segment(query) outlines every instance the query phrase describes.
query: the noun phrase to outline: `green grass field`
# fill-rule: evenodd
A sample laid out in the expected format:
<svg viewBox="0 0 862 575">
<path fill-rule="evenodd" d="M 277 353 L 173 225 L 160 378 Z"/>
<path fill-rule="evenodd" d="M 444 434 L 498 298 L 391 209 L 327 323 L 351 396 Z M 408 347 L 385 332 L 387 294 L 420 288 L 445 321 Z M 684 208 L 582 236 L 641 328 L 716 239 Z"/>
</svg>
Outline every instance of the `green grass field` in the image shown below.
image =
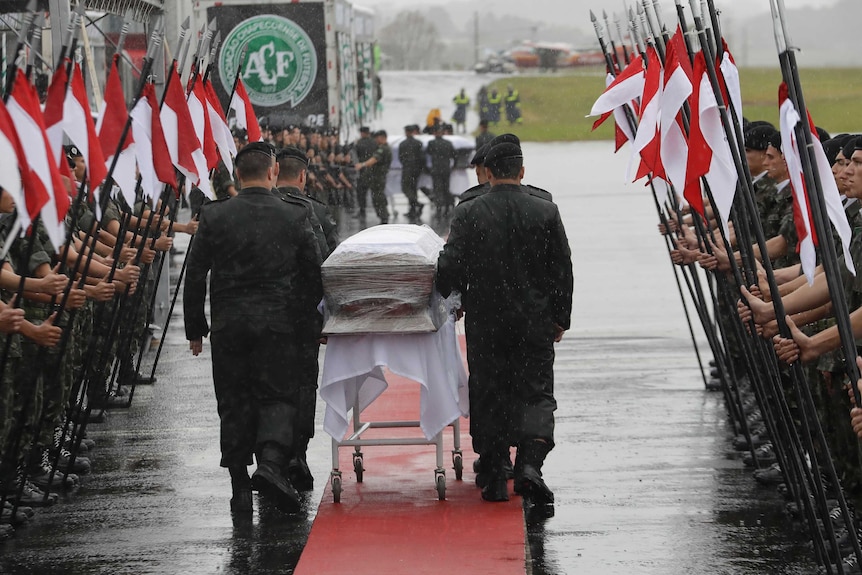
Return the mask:
<svg viewBox="0 0 862 575">
<path fill-rule="evenodd" d="M 590 131 L 595 118 L 585 118 L 595 100 L 604 89 L 604 69 L 591 68 L 564 75 L 549 75 L 513 76 L 498 80 L 493 85 L 505 93 L 506 84 L 512 84 L 520 93 L 524 123 L 514 129 L 522 139 L 529 141 L 563 141 L 609 139 L 613 138 L 613 125 L 610 120 L 594 132 Z M 847 68 L 818 69 L 802 69 L 800 75 L 806 104 L 816 124 L 833 134 L 844 132 L 862 132 L 862 115 L 856 109 L 862 102 L 862 70 Z M 740 70 L 744 115 L 750 120 L 767 120 L 778 126 L 777 90 L 782 77 L 777 67 L 773 69 L 745 68 Z M 507 130 L 505 121 L 491 130 L 498 134 Z"/>
</svg>

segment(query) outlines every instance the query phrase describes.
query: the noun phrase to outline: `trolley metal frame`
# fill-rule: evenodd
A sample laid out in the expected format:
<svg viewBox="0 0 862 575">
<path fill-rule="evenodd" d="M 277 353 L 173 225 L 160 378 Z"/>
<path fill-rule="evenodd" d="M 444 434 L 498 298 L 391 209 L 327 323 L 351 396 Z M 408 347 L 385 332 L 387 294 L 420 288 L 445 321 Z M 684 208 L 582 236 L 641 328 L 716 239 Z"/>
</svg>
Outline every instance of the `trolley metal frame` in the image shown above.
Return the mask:
<svg viewBox="0 0 862 575">
<path fill-rule="evenodd" d="M 353 467 L 358 483 L 362 483 L 364 475 L 364 455 L 360 448 L 367 446 L 397 446 L 420 445 L 436 445 L 436 467 L 434 471 L 434 483 L 440 501 L 445 500 L 446 486 L 446 473 L 444 468 L 443 441 L 443 430 L 430 440 L 414 437 L 363 439 L 362 434 L 371 429 L 417 428 L 421 425 L 418 420 L 363 422 L 357 396 L 353 406 L 353 432 L 343 440 L 332 439 L 332 467 L 330 478 L 334 503 L 340 503 L 342 490 L 342 472 L 339 468 L 339 448 L 344 447 L 354 447 L 353 460 Z M 453 440 L 452 461 L 456 480 L 462 480 L 463 468 L 463 456 L 460 446 L 460 416 L 447 426 L 453 429 Z"/>
</svg>

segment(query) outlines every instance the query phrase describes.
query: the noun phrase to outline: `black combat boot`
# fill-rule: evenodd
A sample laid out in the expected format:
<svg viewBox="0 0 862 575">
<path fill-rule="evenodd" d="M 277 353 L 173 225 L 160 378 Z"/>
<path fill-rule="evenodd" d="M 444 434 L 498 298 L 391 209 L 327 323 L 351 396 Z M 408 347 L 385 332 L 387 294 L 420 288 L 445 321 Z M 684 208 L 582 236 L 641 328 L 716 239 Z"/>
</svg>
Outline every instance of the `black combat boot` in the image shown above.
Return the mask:
<svg viewBox="0 0 862 575">
<path fill-rule="evenodd" d="M 306 456 L 307 448 L 309 441 L 309 437 L 298 437 L 294 444 L 294 453 L 287 466 L 287 476 L 291 484 L 300 492 L 305 492 L 313 490 L 314 480 L 307 463 Z"/>
<path fill-rule="evenodd" d="M 554 499 L 553 493 L 547 486 L 542 478 L 541 470 L 545 457 L 551 448 L 548 443 L 540 440 L 529 440 L 521 443 L 518 448 L 518 453 L 515 466 L 515 490 L 532 504 L 537 506 L 546 505 L 553 505 Z"/>
<path fill-rule="evenodd" d="M 281 447 L 278 443 L 270 441 L 262 444 L 259 449 L 258 466 L 251 479 L 252 486 L 266 497 L 273 499 L 278 509 L 286 513 L 294 513 L 300 509 L 300 495 L 285 476 L 287 459 Z"/>
<path fill-rule="evenodd" d="M 232 497 L 230 501 L 230 508 L 233 513 L 252 513 L 253 509 L 252 500 L 252 483 L 247 471 L 246 466 L 233 466 L 229 468 L 232 490 Z"/>
</svg>

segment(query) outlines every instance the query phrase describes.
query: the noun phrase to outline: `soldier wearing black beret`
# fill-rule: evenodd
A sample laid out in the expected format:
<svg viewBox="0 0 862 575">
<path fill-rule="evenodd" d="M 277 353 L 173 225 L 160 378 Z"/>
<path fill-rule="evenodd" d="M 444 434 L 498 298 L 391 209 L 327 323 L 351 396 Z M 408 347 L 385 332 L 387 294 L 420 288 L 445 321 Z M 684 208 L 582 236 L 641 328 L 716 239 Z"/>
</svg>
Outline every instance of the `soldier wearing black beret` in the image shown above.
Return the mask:
<svg viewBox="0 0 862 575">
<path fill-rule="evenodd" d="M 485 170 L 491 184 L 490 191 L 464 205 L 453 217 L 449 237 L 438 261 L 437 288 L 444 296 L 459 290 L 466 317 L 467 354 L 470 374 L 470 417 L 474 448 L 479 454 L 482 465 L 477 481 L 482 487 L 482 498 L 488 501 L 509 500 L 505 468 L 510 445 L 518 445 L 515 467 L 515 490 L 524 496 L 525 503 L 544 509 L 553 504 L 553 494 L 542 478 L 543 461 L 554 445 L 554 440 L 553 347 L 570 325 L 573 280 L 570 249 L 557 205 L 524 192 L 521 183 L 524 173 L 523 154 L 519 144 L 504 142 L 492 146 L 485 156 Z"/>
<path fill-rule="evenodd" d="M 407 198 L 410 206 L 407 216 L 410 223 L 418 223 L 424 206 L 418 200 L 418 181 L 425 164 L 425 157 L 422 142 L 415 138 L 415 134 L 419 133 L 419 127 L 415 125 L 406 125 L 405 130 L 405 138 L 398 146 L 398 156 L 402 167 L 401 182 L 401 190 Z"/>
<path fill-rule="evenodd" d="M 293 512 L 300 508 L 300 496 L 285 474 L 294 453 L 294 425 L 300 403 L 302 380 L 295 368 L 302 354 L 295 331 L 298 319 L 311 316 L 322 296 L 321 254 L 305 209 L 280 200 L 272 192 L 279 170 L 273 146 L 257 142 L 245 146 L 236 156 L 236 171 L 243 188 L 234 199 L 213 201 L 201 208 L 198 230 L 190 251 L 183 299 L 186 336 L 194 356 L 201 354 L 204 336 L 210 335 L 212 348 L 213 378 L 221 425 L 221 465 L 230 471 L 233 492 L 231 511 L 244 514 L 252 513 L 252 485 L 284 511 Z M 208 274 L 210 278 L 211 329 L 204 312 Z M 246 471 L 255 455 L 259 464 L 251 479 Z"/>
</svg>

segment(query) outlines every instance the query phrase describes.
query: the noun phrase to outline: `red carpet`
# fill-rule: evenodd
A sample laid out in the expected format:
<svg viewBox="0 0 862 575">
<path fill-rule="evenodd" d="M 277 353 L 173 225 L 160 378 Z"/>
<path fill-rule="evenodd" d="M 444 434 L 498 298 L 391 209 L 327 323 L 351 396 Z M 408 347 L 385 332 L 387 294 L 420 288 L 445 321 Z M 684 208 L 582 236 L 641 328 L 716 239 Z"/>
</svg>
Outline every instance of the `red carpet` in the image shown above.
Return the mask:
<svg viewBox="0 0 862 575">
<path fill-rule="evenodd" d="M 446 501 L 439 501 L 434 482 L 435 446 L 364 447 L 364 482 L 357 484 L 352 463 L 353 448 L 340 448 L 340 468 L 343 474 L 342 503 L 334 504 L 331 489 L 327 486 L 306 546 L 295 571 L 297 575 L 349 574 L 353 575 L 438 574 L 455 570 L 473 575 L 523 574 L 525 570 L 525 538 L 521 498 L 513 496 L 508 503 L 488 503 L 481 500 L 479 489 L 475 486 L 472 465 L 475 456 L 470 446 L 467 420 L 461 419 L 461 448 L 464 453 L 463 481 L 455 481 L 451 458 L 452 427 L 444 431 L 444 458 L 447 482 Z M 418 419 L 419 385 L 387 372 L 390 388 L 363 413 L 363 421 Z M 372 430 L 387 437 L 421 435 L 418 429 Z"/>
</svg>

